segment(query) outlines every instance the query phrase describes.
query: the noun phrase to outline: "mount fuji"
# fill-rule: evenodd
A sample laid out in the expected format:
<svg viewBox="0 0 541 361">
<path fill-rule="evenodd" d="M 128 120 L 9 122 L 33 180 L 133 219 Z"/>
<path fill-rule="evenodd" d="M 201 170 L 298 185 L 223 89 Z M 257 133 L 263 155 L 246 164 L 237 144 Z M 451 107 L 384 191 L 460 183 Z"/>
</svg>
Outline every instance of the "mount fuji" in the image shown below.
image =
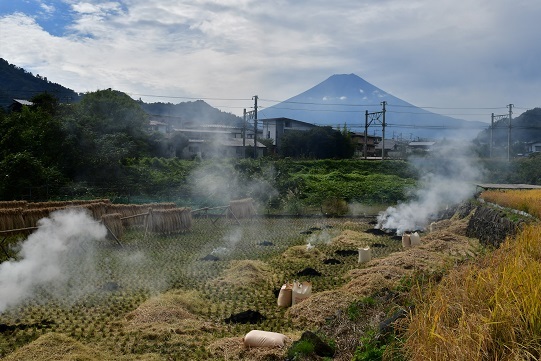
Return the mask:
<svg viewBox="0 0 541 361">
<path fill-rule="evenodd" d="M 307 91 L 272 106 L 259 110 L 258 119 L 278 118 L 283 117 L 298 120 L 317 125 L 342 126 L 346 124 L 349 130 L 363 134 L 365 127 L 366 112 L 373 113 L 382 111 L 382 103 L 386 102 L 385 120 L 386 124 L 385 138 L 426 139 L 457 138 L 462 139 L 473 139 L 481 130 L 486 129 L 488 125 L 482 122 L 458 119 L 430 112 L 400 99 L 378 88 L 354 74 L 337 74 L 330 77 Z M 368 130 L 369 135 L 382 135 L 381 115 L 379 119 L 373 120 Z"/>
</svg>

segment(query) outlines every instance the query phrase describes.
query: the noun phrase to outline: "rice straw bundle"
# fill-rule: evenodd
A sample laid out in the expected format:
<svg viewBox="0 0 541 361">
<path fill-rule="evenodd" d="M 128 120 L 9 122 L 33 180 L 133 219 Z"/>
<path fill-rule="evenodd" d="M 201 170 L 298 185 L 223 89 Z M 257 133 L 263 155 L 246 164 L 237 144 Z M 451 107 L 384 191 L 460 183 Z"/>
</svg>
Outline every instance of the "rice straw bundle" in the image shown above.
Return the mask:
<svg viewBox="0 0 541 361">
<path fill-rule="evenodd" d="M 125 228 L 134 227 L 143 227 L 145 223 L 145 218 L 147 218 L 142 216 L 147 214 L 149 208 L 160 210 L 165 209 L 172 209 L 176 207 L 175 203 L 152 203 L 148 204 L 107 204 L 106 213 L 120 213 L 122 218 L 131 217 L 122 220 Z M 137 215 L 141 215 L 140 217 L 136 217 Z"/>
<path fill-rule="evenodd" d="M 110 214 L 105 214 L 100 217 L 103 223 L 107 228 L 109 232 L 108 232 L 107 238 L 111 239 L 116 237 L 118 240 L 122 238 L 124 233 L 124 227 L 121 218 L 121 214 L 117 213 Z M 112 235 L 108 233 L 113 233 Z"/>
<path fill-rule="evenodd" d="M 149 209 L 149 214 L 147 220 L 147 231 L 160 234 L 170 234 L 184 232 L 191 228 L 192 224 L 191 208 L 175 208 L 173 209 Z"/>
<path fill-rule="evenodd" d="M 230 218 L 242 219 L 245 218 L 250 218 L 256 215 L 256 211 L 253 198 L 245 198 L 247 199 L 235 200 L 230 201 L 229 207 L 227 210 L 227 217 Z"/>
<path fill-rule="evenodd" d="M 0 201 L 0 209 L 20 208 L 26 208 L 27 204 L 27 201 Z"/>
<path fill-rule="evenodd" d="M 145 217 L 133 217 L 139 214 L 147 213 L 147 208 L 144 209 L 136 205 L 130 204 L 109 204 L 106 209 L 107 213 L 119 213 L 122 218 L 131 217 L 122 220 L 124 227 L 128 228 L 133 227 L 143 227 Z"/>
<path fill-rule="evenodd" d="M 47 218 L 52 212 L 64 209 L 64 207 L 52 207 L 48 208 L 44 208 L 30 209 L 23 210 L 22 214 L 24 221 L 26 227 L 36 227 L 39 220 L 43 218 Z"/>
<path fill-rule="evenodd" d="M 92 215 L 95 220 L 100 220 L 104 214 L 105 215 L 107 212 L 107 204 L 104 202 L 100 202 L 96 203 L 91 203 L 83 204 L 82 206 L 86 208 L 90 211 Z"/>
<path fill-rule="evenodd" d="M 97 203 L 102 203 L 109 204 L 111 203 L 109 199 L 96 199 L 92 200 L 83 200 L 61 201 L 37 202 L 27 203 L 26 208 L 31 209 L 45 208 L 58 207 L 69 207 L 85 205 Z"/>
<path fill-rule="evenodd" d="M 27 209 L 32 209 L 51 208 L 63 208 L 72 206 L 76 205 L 71 201 L 50 201 L 48 202 L 36 202 L 28 203 L 27 205 Z"/>
<path fill-rule="evenodd" d="M 22 214 L 24 208 L 13 208 L 9 209 L 0 209 L 0 230 L 3 231 L 25 228 L 25 223 Z"/>
<path fill-rule="evenodd" d="M 157 209 L 172 209 L 177 208 L 176 204 L 171 202 L 166 202 L 162 203 L 155 203 L 145 204 L 139 205 L 142 207 L 146 209 L 148 208 Z"/>
</svg>

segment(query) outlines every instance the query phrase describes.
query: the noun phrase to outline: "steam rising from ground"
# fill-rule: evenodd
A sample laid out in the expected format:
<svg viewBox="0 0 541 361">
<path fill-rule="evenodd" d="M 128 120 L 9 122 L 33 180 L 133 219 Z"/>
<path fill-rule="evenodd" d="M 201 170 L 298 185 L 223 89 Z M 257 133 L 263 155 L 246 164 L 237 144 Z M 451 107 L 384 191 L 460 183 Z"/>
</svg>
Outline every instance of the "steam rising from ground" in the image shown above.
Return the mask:
<svg viewBox="0 0 541 361">
<path fill-rule="evenodd" d="M 274 169 L 270 166 L 261 170 L 261 174 L 252 174 L 245 177 L 241 177 L 239 172 L 236 171 L 231 164 L 216 161 L 201 166 L 191 173 L 189 178 L 189 182 L 192 193 L 213 201 L 219 203 L 219 205 L 226 205 L 232 200 L 246 198 L 253 198 L 257 200 L 268 199 L 278 194 L 275 188 L 268 180 L 274 178 Z"/>
<path fill-rule="evenodd" d="M 225 256 L 231 253 L 235 248 L 238 242 L 242 239 L 243 233 L 242 228 L 236 228 L 224 236 L 221 241 L 222 246 L 215 248 L 211 253 L 212 255 L 219 256 Z"/>
<path fill-rule="evenodd" d="M 434 151 L 429 157 L 416 159 L 411 161 L 421 174 L 420 187 L 413 191 L 412 198 L 410 202 L 400 204 L 394 207 L 390 207 L 378 216 L 378 227 L 385 229 L 396 229 L 399 234 L 405 231 L 422 229 L 442 211 L 472 197 L 475 191 L 474 183 L 480 176 L 482 172 L 472 156 L 472 152 L 463 144 L 457 144 L 453 146 L 443 146 Z"/>
<path fill-rule="evenodd" d="M 45 289 L 49 292 L 55 292 L 64 296 L 85 291 L 82 289 L 70 290 L 69 283 L 73 275 L 71 269 L 73 261 L 78 265 L 78 271 L 83 273 L 93 270 L 93 249 L 90 245 L 94 240 L 103 239 L 106 235 L 106 228 L 95 221 L 84 212 L 71 210 L 53 212 L 49 218 L 45 218 L 39 221 L 38 230 L 27 238 L 22 244 L 15 260 L 10 260 L 0 264 L 0 312 L 4 311 L 7 307 L 15 305 L 28 298 L 32 298 L 39 289 Z"/>
</svg>

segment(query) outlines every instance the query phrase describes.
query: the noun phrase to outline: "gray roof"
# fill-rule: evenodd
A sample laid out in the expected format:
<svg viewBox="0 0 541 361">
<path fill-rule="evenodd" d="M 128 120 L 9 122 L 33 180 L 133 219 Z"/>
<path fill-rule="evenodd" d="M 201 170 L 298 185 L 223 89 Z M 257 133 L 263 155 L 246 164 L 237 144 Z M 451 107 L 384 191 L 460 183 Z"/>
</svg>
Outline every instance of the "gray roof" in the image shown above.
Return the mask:
<svg viewBox="0 0 541 361">
<path fill-rule="evenodd" d="M 19 99 L 13 99 L 13 101 L 18 103 L 22 105 L 32 106 L 33 104 L 33 102 L 25 100 Z"/>
<path fill-rule="evenodd" d="M 392 150 L 394 149 L 397 143 L 395 140 L 389 139 L 385 139 L 385 149 L 390 150 L 388 149 Z M 380 141 L 379 143 L 375 145 L 375 149 L 382 149 L 383 147 L 383 141 Z"/>
<path fill-rule="evenodd" d="M 410 141 L 409 146 L 432 146 L 437 143 L 433 141 L 428 141 L 430 142 L 411 142 Z"/>
</svg>

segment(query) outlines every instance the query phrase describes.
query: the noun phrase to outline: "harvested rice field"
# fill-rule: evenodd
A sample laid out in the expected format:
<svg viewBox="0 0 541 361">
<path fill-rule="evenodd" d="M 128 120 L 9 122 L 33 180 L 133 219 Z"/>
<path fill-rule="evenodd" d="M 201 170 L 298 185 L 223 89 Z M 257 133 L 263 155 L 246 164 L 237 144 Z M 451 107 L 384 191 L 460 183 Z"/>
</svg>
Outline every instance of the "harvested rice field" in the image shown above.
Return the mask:
<svg viewBox="0 0 541 361">
<path fill-rule="evenodd" d="M 400 241 L 388 235 L 378 235 L 364 232 L 371 228 L 366 219 L 312 218 L 256 218 L 237 221 L 225 218 L 194 218 L 189 231 L 168 236 L 147 232 L 140 228 L 126 228 L 119 243 L 107 238 L 82 245 L 60 260 L 70 272 L 63 285 L 38 286 L 20 303 L 6 308 L 0 315 L 0 356 L 8 360 L 232 360 L 239 359 L 256 360 L 285 355 L 285 349 L 245 349 L 242 344 L 242 337 L 251 330 L 256 329 L 283 333 L 292 340 L 298 339 L 303 331 L 319 327 L 341 307 L 371 293 L 374 289 L 393 282 L 417 268 L 428 267 L 427 251 L 421 247 L 404 252 Z M 277 305 L 277 292 L 283 283 L 294 280 L 312 281 L 312 297 L 287 309 Z M 358 248 L 371 246 L 372 262 L 358 264 Z M 445 250 L 449 254 L 474 252 L 469 240 L 463 239 L 461 249 Z M 408 263 L 407 267 L 400 267 L 393 273 L 393 267 Z"/>
</svg>

